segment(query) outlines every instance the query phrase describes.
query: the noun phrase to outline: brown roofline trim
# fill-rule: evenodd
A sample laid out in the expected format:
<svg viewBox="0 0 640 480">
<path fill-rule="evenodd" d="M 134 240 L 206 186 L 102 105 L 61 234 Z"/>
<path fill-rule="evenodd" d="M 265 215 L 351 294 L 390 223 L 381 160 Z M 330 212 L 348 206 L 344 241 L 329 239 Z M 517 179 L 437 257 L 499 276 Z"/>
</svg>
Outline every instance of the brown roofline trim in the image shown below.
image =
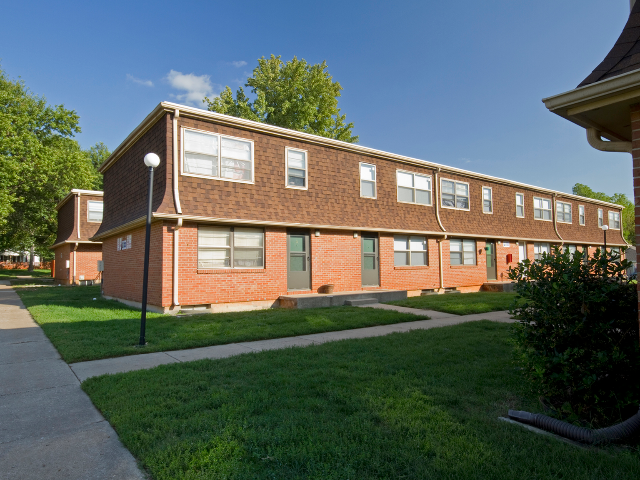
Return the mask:
<svg viewBox="0 0 640 480">
<path fill-rule="evenodd" d="M 93 242 L 100 242 L 107 237 L 112 236 L 121 232 L 136 228 L 140 226 L 145 225 L 146 221 L 146 215 L 143 216 L 136 219 L 114 228 L 107 230 L 99 235 L 95 235 L 89 239 Z"/>
<path fill-rule="evenodd" d="M 77 189 L 72 189 L 57 205 L 55 208 L 58 210 L 74 195 L 84 195 L 103 196 L 104 192 L 102 191 L 97 191 Z"/>
<path fill-rule="evenodd" d="M 50 249 L 54 249 L 64 244 L 102 244 L 102 242 L 101 241 L 79 240 L 74 241 L 70 240 L 66 240 L 54 244 L 51 246 L 47 248 Z"/>
<path fill-rule="evenodd" d="M 169 102 L 161 102 L 129 135 L 114 151 L 108 159 L 100 166 L 99 171 L 104 173 L 145 133 L 167 113 L 173 113 L 177 108 L 180 112 L 180 116 L 201 120 L 214 121 L 219 124 L 310 143 L 320 146 L 331 147 L 339 150 L 426 168 L 435 169 L 439 168 L 444 172 L 516 187 L 551 194 L 555 194 L 567 198 L 583 201 L 583 197 L 487 175 L 477 173 L 444 165 L 404 156 L 315 135 L 305 133 L 222 114 Z M 612 207 L 616 204 L 591 199 L 587 199 L 593 203 Z"/>
</svg>

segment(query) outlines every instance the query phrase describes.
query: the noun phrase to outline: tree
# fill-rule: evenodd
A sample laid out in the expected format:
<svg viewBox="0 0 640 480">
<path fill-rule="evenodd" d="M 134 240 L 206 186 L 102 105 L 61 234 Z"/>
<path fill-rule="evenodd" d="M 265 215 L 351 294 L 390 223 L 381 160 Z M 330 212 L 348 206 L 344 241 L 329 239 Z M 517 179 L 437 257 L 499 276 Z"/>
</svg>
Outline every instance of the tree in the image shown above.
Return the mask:
<svg viewBox="0 0 640 480">
<path fill-rule="evenodd" d="M 53 243 L 57 226 L 55 206 L 72 188 L 95 188 L 99 178 L 88 153 L 83 151 L 72 137 L 81 130 L 78 125 L 79 117 L 75 111 L 66 109 L 62 105 L 48 106 L 44 98 L 36 95 L 29 90 L 22 81 L 12 81 L 0 69 L 0 250 L 32 251 L 30 269 L 33 268 L 33 252 L 48 254 L 47 247 Z"/>
<path fill-rule="evenodd" d="M 103 164 L 111 154 L 107 146 L 103 142 L 98 142 L 88 150 L 86 152 L 94 168 L 97 172 L 99 167 Z M 103 181 L 102 176 L 98 171 L 98 177 L 94 188 L 102 191 L 103 185 Z"/>
<path fill-rule="evenodd" d="M 235 100 L 228 85 L 219 96 L 212 99 L 205 97 L 203 102 L 208 104 L 208 109 L 212 111 L 352 143 L 357 143 L 359 137 L 352 135 L 353 123 L 346 123 L 346 115 L 340 113 L 338 102 L 342 88 L 338 82 L 334 82 L 327 70 L 326 60 L 320 64 L 310 65 L 304 59 L 298 60 L 295 56 L 291 61 L 283 63 L 280 56 L 271 55 L 270 59 L 260 58 L 252 76 L 248 78 L 245 86 L 250 87 L 255 99 L 252 103 L 241 86 L 237 91 Z"/>
<path fill-rule="evenodd" d="M 596 192 L 586 185 L 577 183 L 573 187 L 572 192 L 576 195 L 608 202 L 620 205 L 624 207 L 621 216 L 624 238 L 630 245 L 635 245 L 635 210 L 634 205 L 625 194 L 620 193 L 616 193 L 610 196 L 602 192 Z"/>
</svg>

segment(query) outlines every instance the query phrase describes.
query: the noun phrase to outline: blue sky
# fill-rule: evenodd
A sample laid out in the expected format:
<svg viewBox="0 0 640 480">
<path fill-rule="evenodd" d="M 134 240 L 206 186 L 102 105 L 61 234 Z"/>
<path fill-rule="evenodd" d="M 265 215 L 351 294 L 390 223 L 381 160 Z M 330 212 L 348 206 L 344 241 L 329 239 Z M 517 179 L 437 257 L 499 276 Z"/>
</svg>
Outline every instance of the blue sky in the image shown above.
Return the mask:
<svg viewBox="0 0 640 480">
<path fill-rule="evenodd" d="M 3 6 L 3 27 L 0 31 L 0 59 L 3 70 L 12 78 L 21 77 L 32 91 L 78 112 L 83 132 L 77 137 L 85 149 L 101 140 L 113 150 L 160 101 L 169 100 L 198 106 L 202 94 L 215 95 L 227 84 L 234 90 L 250 75 L 260 56 L 281 55 L 287 61 L 295 55 L 314 64 L 326 60 L 331 74 L 344 88 L 339 104 L 358 134 L 362 145 L 562 191 L 570 192 L 576 181 L 610 194 L 618 192 L 633 196 L 630 155 L 598 152 L 587 145 L 584 130 L 547 111 L 540 99 L 572 89 L 597 66 L 617 39 L 629 15 L 629 0 L 540 0 L 533 2 L 511 0 L 407 1 L 240 2 L 194 1 L 169 2 L 113 2 L 30 2 L 28 9 L 18 1 Z"/>
</svg>

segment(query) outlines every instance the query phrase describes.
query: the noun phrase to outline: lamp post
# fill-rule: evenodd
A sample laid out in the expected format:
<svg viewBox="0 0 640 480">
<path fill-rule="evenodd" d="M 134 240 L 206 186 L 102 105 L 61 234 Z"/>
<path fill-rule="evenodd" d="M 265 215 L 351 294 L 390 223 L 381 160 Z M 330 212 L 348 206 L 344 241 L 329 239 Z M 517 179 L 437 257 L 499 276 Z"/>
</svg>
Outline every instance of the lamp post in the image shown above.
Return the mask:
<svg viewBox="0 0 640 480">
<path fill-rule="evenodd" d="M 152 209 L 152 205 L 154 169 L 160 164 L 160 158 L 154 153 L 148 153 L 144 158 L 144 163 L 149 169 L 148 205 L 147 214 L 145 240 L 144 263 L 143 284 L 141 322 L 140 331 L 139 347 L 143 347 L 146 345 L 145 338 L 146 317 L 147 303 L 148 272 L 149 264 L 150 237 Z"/>
<path fill-rule="evenodd" d="M 607 242 L 606 237 L 607 239 L 607 231 L 609 228 L 609 226 L 607 225 L 603 225 L 602 228 L 604 235 L 604 250 L 606 255 Z"/>
</svg>

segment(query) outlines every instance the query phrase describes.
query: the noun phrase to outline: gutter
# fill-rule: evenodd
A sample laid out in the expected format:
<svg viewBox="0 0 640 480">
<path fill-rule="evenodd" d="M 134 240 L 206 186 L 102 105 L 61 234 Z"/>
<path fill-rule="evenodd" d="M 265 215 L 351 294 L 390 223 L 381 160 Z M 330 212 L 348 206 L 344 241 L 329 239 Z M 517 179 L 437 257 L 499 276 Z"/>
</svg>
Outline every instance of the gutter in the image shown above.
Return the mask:
<svg viewBox="0 0 640 480">
<path fill-rule="evenodd" d="M 175 210 L 177 214 L 181 215 L 182 213 L 179 196 L 179 165 L 178 134 L 178 119 L 180 114 L 179 109 L 175 109 L 172 123 L 173 145 L 172 159 L 173 173 L 173 194 Z M 180 306 L 179 299 L 179 231 L 183 223 L 182 217 L 179 217 L 173 230 L 173 294 L 173 306 Z"/>
<path fill-rule="evenodd" d="M 632 142 L 628 141 L 604 141 L 601 139 L 602 133 L 595 128 L 591 127 L 586 129 L 587 139 L 590 146 L 597 150 L 605 152 L 619 152 L 632 153 Z"/>
</svg>

